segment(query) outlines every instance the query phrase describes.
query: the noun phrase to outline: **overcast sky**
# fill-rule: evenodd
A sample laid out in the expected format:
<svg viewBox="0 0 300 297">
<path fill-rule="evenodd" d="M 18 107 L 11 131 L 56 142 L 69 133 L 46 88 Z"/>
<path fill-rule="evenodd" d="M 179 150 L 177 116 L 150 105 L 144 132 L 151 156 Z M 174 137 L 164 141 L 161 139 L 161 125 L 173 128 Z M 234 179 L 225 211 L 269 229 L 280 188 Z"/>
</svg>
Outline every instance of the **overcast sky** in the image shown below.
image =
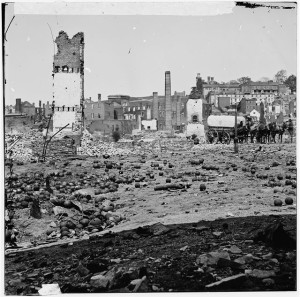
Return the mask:
<svg viewBox="0 0 300 297">
<path fill-rule="evenodd" d="M 50 26 L 55 39 L 61 29 L 71 37 L 81 30 L 85 35 L 85 96 L 97 101 L 97 94 L 101 93 L 104 100 L 111 94 L 123 94 L 133 96 L 148 96 L 155 92 L 164 95 L 164 74 L 167 70 L 171 71 L 172 94 L 176 91 L 190 92 L 191 87 L 195 85 L 195 78 L 198 72 L 204 79 L 211 75 L 218 81 L 228 81 L 244 76 L 248 76 L 255 80 L 265 77 L 273 78 L 276 72 L 282 69 L 287 70 L 288 75 L 296 74 L 297 64 L 296 47 L 297 43 L 296 34 L 297 22 L 295 9 L 279 9 L 259 8 L 253 9 L 234 7 L 231 13 L 213 16 L 86 16 L 16 15 L 7 35 L 6 50 L 6 104 L 15 104 L 15 98 L 37 103 L 39 99 L 44 102 L 52 100 L 52 68 L 54 49 L 51 34 L 47 22 Z M 13 15 L 13 8 L 10 4 L 6 18 L 6 27 Z"/>
</svg>

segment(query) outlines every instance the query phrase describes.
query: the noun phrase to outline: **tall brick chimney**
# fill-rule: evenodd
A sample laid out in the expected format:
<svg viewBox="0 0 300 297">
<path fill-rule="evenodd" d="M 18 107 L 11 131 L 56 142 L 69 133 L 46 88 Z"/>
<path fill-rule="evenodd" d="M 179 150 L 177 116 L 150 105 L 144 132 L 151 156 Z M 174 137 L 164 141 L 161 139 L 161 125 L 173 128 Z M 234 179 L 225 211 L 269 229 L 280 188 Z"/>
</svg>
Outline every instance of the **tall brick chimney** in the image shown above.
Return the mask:
<svg viewBox="0 0 300 297">
<path fill-rule="evenodd" d="M 165 74 L 165 112 L 166 130 L 172 131 L 172 119 L 171 100 L 171 84 L 170 71 L 166 71 Z"/>
<path fill-rule="evenodd" d="M 98 94 L 98 101 L 101 101 L 101 94 Z"/>
<path fill-rule="evenodd" d="M 153 92 L 153 118 L 158 120 L 158 94 L 157 92 Z"/>
<path fill-rule="evenodd" d="M 21 98 L 17 98 L 16 101 L 15 113 L 22 113 L 22 111 Z"/>
</svg>

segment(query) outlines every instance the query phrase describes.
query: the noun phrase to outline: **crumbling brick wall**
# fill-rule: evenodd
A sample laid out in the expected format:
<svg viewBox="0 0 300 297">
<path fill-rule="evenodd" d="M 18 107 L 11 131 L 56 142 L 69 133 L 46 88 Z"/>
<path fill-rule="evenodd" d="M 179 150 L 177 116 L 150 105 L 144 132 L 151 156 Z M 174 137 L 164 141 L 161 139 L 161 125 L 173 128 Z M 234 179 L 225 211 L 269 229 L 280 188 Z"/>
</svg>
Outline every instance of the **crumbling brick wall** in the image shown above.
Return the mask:
<svg viewBox="0 0 300 297">
<path fill-rule="evenodd" d="M 70 106 L 80 105 L 81 101 L 84 97 L 84 36 L 82 32 L 76 34 L 70 39 L 65 31 L 60 31 L 58 36 L 55 41 L 57 48 L 57 52 L 54 57 L 53 68 L 54 90 L 54 99 L 56 106 L 61 106 L 65 105 Z"/>
<path fill-rule="evenodd" d="M 82 32 L 76 33 L 71 40 L 68 36 L 64 31 L 60 31 L 58 36 L 55 41 L 57 48 L 57 52 L 54 57 L 54 68 L 66 66 L 70 68 L 83 68 L 83 55 L 82 51 L 84 42 L 84 37 Z M 56 72 L 56 69 L 53 71 Z"/>
</svg>

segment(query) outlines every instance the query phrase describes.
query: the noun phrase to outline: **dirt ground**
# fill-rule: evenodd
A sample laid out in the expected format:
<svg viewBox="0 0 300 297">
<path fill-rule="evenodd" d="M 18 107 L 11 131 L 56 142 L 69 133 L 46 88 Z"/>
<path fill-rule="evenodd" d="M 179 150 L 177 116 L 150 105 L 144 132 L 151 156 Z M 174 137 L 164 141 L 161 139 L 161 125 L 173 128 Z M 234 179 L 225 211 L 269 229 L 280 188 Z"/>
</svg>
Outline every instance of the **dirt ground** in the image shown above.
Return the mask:
<svg viewBox="0 0 300 297">
<path fill-rule="evenodd" d="M 125 217 L 117 224 L 99 233 L 95 230 L 83 233 L 77 232 L 71 239 L 81 238 L 89 233 L 90 237 L 110 231 L 115 232 L 130 230 L 157 223 L 161 223 L 165 225 L 193 223 L 201 221 L 211 221 L 223 219 L 239 219 L 251 217 L 250 221 L 258 221 L 268 215 L 279 215 L 283 218 L 287 215 L 296 215 L 296 165 L 288 163 L 296 158 L 296 144 L 287 144 L 268 144 L 262 145 L 254 144 L 239 144 L 239 154 L 234 154 L 232 145 L 223 148 L 213 145 L 204 150 L 196 146 L 188 152 L 166 152 L 141 156 L 113 156 L 108 159 L 119 166 L 105 171 L 105 160 L 101 157 L 85 157 L 60 160 L 59 155 L 55 165 L 47 163 L 42 164 L 32 163 L 14 167 L 14 173 L 20 175 L 30 172 L 44 174 L 48 172 L 71 172 L 71 175 L 63 174 L 52 179 L 51 185 L 54 192 L 51 197 L 59 196 L 64 190 L 64 185 L 59 190 L 55 189 L 56 183 L 71 182 L 81 188 L 91 188 L 97 190 L 102 179 L 112 174 L 118 177 L 123 176 L 131 176 L 131 183 L 120 183 L 117 191 L 98 195 L 92 195 L 92 200 L 83 202 L 82 206 L 87 209 L 95 208 L 94 196 L 114 203 L 114 212 Z M 42 209 L 42 219 L 35 219 L 31 217 L 29 208 L 19 208 L 15 210 L 14 223 L 20 234 L 18 241 L 19 247 L 31 247 L 37 244 L 45 243 L 49 237 L 46 232 L 51 223 L 55 223 L 58 231 L 60 222 L 71 217 L 77 218 L 75 210 L 69 210 L 69 217 L 56 217 L 52 211 L 53 206 L 48 199 L 43 199 L 41 203 Z M 6 260 L 6 280 L 9 293 L 21 293 L 8 284 L 12 276 L 17 270 L 11 266 L 14 261 Z M 155 186 L 181 183 L 182 189 L 155 190 Z M 39 183 L 40 187 L 36 194 L 42 193 L 45 186 L 42 178 Z M 275 206 L 273 201 L 278 198 L 283 202 L 282 206 Z M 179 291 L 189 291 L 189 287 L 183 288 L 179 286 L 173 289 Z M 293 198 L 293 203 L 288 205 L 284 202 L 287 197 Z M 281 285 L 277 289 L 283 290 L 288 289 L 293 291 L 293 284 L 284 289 Z M 196 165 L 191 164 L 199 159 L 203 159 L 203 163 Z M 204 282 L 200 287 L 192 286 L 195 290 L 203 290 Z M 100 168 L 93 168 L 95 160 L 100 164 Z M 200 185 L 205 185 L 206 189 L 200 191 Z M 60 241 L 59 237 L 53 237 L 52 241 Z M 180 243 L 185 243 L 180 234 Z M 152 243 L 143 243 L 144 248 Z M 84 180 L 83 176 L 89 176 L 88 180 Z M 212 278 L 204 284 L 213 282 Z M 151 257 L 148 252 L 143 256 Z M 66 197 L 72 194 L 64 193 Z M 192 240 L 191 233 L 188 241 Z M 41 281 L 36 286 L 41 286 Z"/>
<path fill-rule="evenodd" d="M 146 156 L 145 163 L 140 163 L 141 156 L 113 157 L 109 159 L 118 163 L 122 162 L 123 175 L 128 174 L 144 177 L 148 170 L 156 176 L 152 179 L 147 178 L 140 183 L 141 187 L 136 189 L 134 182 L 130 184 L 121 184 L 117 192 L 98 195 L 110 199 L 117 196 L 115 203 L 118 212 L 123 214 L 127 218 L 111 230 L 123 230 L 158 222 L 165 224 L 196 222 L 200 220 L 212 220 L 220 218 L 272 214 L 296 214 L 296 189 L 290 185 L 285 186 L 285 175 L 289 174 L 296 177 L 296 166 L 286 166 L 286 160 L 295 159 L 296 150 L 295 144 L 267 145 L 262 145 L 264 151 L 255 153 L 258 145 L 240 145 L 239 155 L 233 154 L 231 145 L 226 151 L 204 151 L 196 148 L 189 152 L 163 153 L 157 156 Z M 104 168 L 94 169 L 92 165 L 97 158 L 89 157 L 84 160 L 72 160 L 66 167 L 59 161 L 55 167 L 44 164 L 31 164 L 15 167 L 15 173 L 56 171 L 64 169 L 73 172 L 72 176 L 60 178 L 61 181 L 81 179 L 73 176 L 78 173 L 85 173 L 100 178 L 106 175 Z M 169 190 L 155 191 L 154 187 L 166 183 L 166 178 L 171 178 L 171 183 L 186 182 L 191 183 L 191 187 L 186 190 Z M 17 212 L 17 228 L 24 224 L 28 219 L 29 209 L 23 209 Z M 203 170 L 202 165 L 191 165 L 190 160 L 204 158 L 204 164 L 218 166 L 220 170 Z M 291 205 L 274 206 L 274 198 L 280 198 L 284 203 L 285 197 L 292 197 L 295 202 Z M 44 219 L 36 221 L 38 229 L 44 230 L 43 222 L 51 221 L 51 216 L 43 215 Z M 265 186 L 270 177 L 281 183 L 281 187 L 273 187 Z M 202 181 L 193 181 L 196 171 L 200 172 Z M 34 218 L 27 227 L 28 231 L 34 230 Z M 256 178 L 257 174 L 267 174 L 269 178 L 265 179 Z M 164 167 L 160 170 L 150 165 L 154 162 Z M 206 184 L 206 191 L 199 191 L 199 184 Z M 257 167 L 254 174 L 247 171 L 251 166 Z M 119 174 L 119 169 L 111 169 L 109 173 Z M 133 164 L 138 164 L 142 167 L 138 169 L 133 168 Z M 274 161 L 278 162 L 279 166 L 271 167 Z M 278 180 L 279 173 L 283 176 L 283 180 Z M 164 159 L 168 161 L 167 165 L 163 164 Z M 168 168 L 170 162 L 174 167 Z M 269 170 L 265 170 L 266 166 L 270 166 Z M 233 165 L 238 169 L 234 171 Z M 158 175 L 161 170 L 163 175 Z M 77 166 L 79 162 L 82 166 Z M 177 175 L 181 173 L 181 178 Z"/>
<path fill-rule="evenodd" d="M 21 252 L 7 254 L 5 262 L 5 291 L 7 295 L 37 295 L 43 284 L 58 284 L 62 293 L 91 293 L 110 292 L 119 293 L 142 292 L 201 292 L 252 291 L 296 291 L 296 253 L 295 246 L 274 246 L 275 241 L 264 242 L 256 234 L 261 230 L 280 222 L 295 239 L 296 219 L 295 215 L 285 215 L 222 219 L 213 221 L 202 221 L 192 224 L 168 225 L 156 224 L 151 226 L 118 233 L 107 234 L 102 237 L 92 236 L 88 240 Z M 100 275 L 101 282 L 93 282 L 92 279 Z M 285 238 L 278 234 L 280 242 L 288 242 Z"/>
</svg>

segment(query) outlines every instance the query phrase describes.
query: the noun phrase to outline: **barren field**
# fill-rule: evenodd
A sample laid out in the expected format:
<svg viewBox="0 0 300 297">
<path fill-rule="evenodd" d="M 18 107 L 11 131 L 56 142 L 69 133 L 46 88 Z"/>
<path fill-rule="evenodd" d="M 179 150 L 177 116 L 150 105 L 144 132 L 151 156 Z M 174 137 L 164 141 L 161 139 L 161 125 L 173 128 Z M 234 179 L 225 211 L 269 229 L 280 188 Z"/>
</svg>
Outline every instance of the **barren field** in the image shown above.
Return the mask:
<svg viewBox="0 0 300 297">
<path fill-rule="evenodd" d="M 138 259 L 151 263 L 160 257 L 152 255 L 158 242 L 162 242 L 156 253 L 165 248 L 166 256 L 173 259 L 178 252 L 186 261 L 193 262 L 201 254 L 241 244 L 239 256 L 253 254 L 254 246 L 250 249 L 246 247 L 247 240 L 254 241 L 245 235 L 257 222 L 262 221 L 256 227 L 273 223 L 272 215 L 284 219 L 289 215 L 288 225 L 295 230 L 296 198 L 296 145 L 289 144 L 264 144 L 258 152 L 259 144 L 239 144 L 239 153 L 234 155 L 232 145 L 226 146 L 212 145 L 195 147 L 189 151 L 164 152 L 155 154 L 101 157 L 76 156 L 53 162 L 27 164 L 13 167 L 19 184 L 15 180 L 11 191 L 15 193 L 12 203 L 14 212 L 13 221 L 18 233 L 17 249 L 7 248 L 6 271 L 6 287 L 9 294 L 36 293 L 41 284 L 57 282 L 64 286 L 66 292 L 80 292 L 74 277 L 64 281 L 59 276 L 65 268 L 59 270 L 49 263 L 42 267 L 23 266 L 19 268 L 13 264 L 20 257 L 25 261 L 30 253 L 27 249 L 49 244 L 53 246 L 42 249 L 45 254 L 53 248 L 56 254 L 60 247 L 55 245 L 61 242 L 75 242 L 72 252 L 77 260 L 69 265 L 68 271 L 73 271 L 84 285 L 83 292 L 108 291 L 121 288 L 130 292 L 136 284 L 129 286 L 130 281 L 116 285 L 94 285 L 91 279 L 93 269 L 85 268 L 89 271 L 83 276 L 74 268 L 78 266 L 79 254 L 84 252 L 87 243 L 101 235 L 106 234 L 103 239 L 116 233 L 126 230 L 142 230 L 144 226 L 159 223 L 158 226 L 177 226 L 174 239 L 163 232 L 149 237 L 138 234 L 138 238 L 122 241 L 105 247 L 106 259 L 120 258 L 121 263 L 130 256 L 129 248 L 124 255 L 122 246 L 134 244 L 134 254 L 138 253 Z M 161 277 L 165 280 L 147 278 L 147 285 L 143 291 L 169 291 L 210 290 L 206 286 L 219 280 L 242 273 L 244 278 L 246 269 L 265 270 L 269 267 L 273 272 L 261 277 L 253 276 L 252 283 L 240 288 L 246 290 L 269 290 L 295 290 L 295 275 L 291 265 L 289 272 L 294 280 L 284 284 L 272 265 L 261 263 L 257 266 L 236 269 L 224 264 L 226 272 L 214 274 L 214 266 L 208 271 L 200 260 L 195 264 L 200 272 L 196 279 L 205 275 L 206 280 L 198 283 L 181 282 L 176 286 L 176 278 L 167 286 L 168 268 Z M 209 238 L 210 248 L 199 247 L 195 250 L 194 233 L 189 228 L 199 227 L 199 222 L 205 222 L 205 227 L 210 220 L 214 226 L 204 238 Z M 42 213 L 41 219 L 36 219 L 30 216 L 31 199 L 39 197 Z M 263 254 L 274 253 L 272 244 L 269 248 L 262 248 L 259 255 L 251 255 L 262 261 Z M 17 275 L 23 285 L 19 291 L 10 283 Z M 286 250 L 277 251 L 280 255 L 276 263 L 282 260 L 286 265 Z M 45 175 L 50 175 L 51 194 L 46 190 Z M 41 278 L 44 273 L 51 265 L 52 269 L 50 282 L 45 275 Z M 34 281 L 29 287 L 27 279 L 33 270 L 39 272 L 31 277 Z M 144 275 L 138 274 L 129 280 L 140 279 L 141 285 L 145 280 Z M 228 221 L 230 233 L 224 232 L 222 223 Z M 17 190 L 24 184 L 30 183 L 31 188 L 26 190 Z M 116 263 L 108 262 L 104 271 L 109 271 Z M 176 253 L 169 246 L 166 237 L 176 246 Z M 91 244 L 87 253 L 91 256 L 96 253 Z M 182 280 L 182 272 L 178 267 L 176 277 Z M 270 284 L 266 286 L 261 280 L 270 278 Z M 217 286 L 211 290 L 224 290 L 223 285 Z M 180 231 L 184 226 L 189 226 L 188 232 Z M 229 291 L 235 289 L 229 280 Z M 249 222 L 249 226 L 243 226 L 243 222 Z M 35 258 L 35 249 L 30 258 Z M 191 277 L 190 281 L 194 282 L 195 278 Z M 292 253 L 296 253 L 292 246 Z"/>
</svg>

